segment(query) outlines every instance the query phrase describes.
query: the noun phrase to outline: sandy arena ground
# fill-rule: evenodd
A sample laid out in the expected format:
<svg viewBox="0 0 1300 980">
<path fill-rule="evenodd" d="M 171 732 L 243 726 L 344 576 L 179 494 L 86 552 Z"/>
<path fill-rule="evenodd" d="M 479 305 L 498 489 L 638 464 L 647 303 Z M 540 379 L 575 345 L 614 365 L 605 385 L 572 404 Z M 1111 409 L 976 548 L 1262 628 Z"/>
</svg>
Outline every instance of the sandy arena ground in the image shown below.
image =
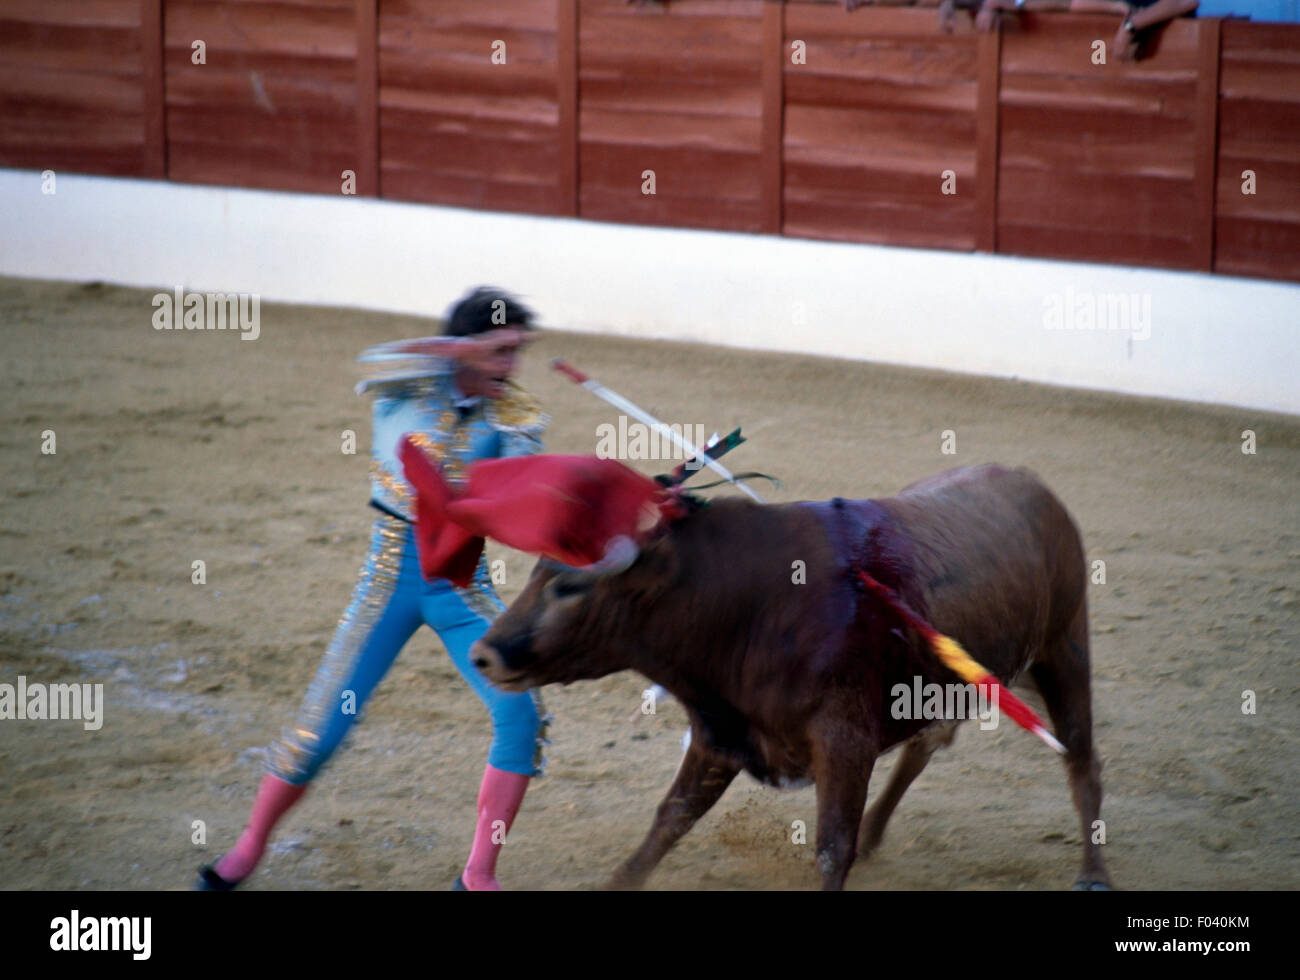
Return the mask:
<svg viewBox="0 0 1300 980">
<path fill-rule="evenodd" d="M 368 400 L 353 395 L 358 350 L 377 342 L 436 331 L 431 321 L 353 311 L 263 305 L 260 338 L 152 330 L 151 290 L 0 279 L 0 457 L 6 487 L 0 533 L 0 682 L 103 682 L 106 721 L 95 733 L 75 721 L 0 721 L 0 888 L 178 889 L 237 837 L 261 771 L 261 749 L 290 721 L 354 586 L 374 512 L 367 507 Z M 1091 586 L 1096 737 L 1104 762 L 1106 854 L 1115 886 L 1130 889 L 1274 889 L 1300 886 L 1300 794 L 1296 793 L 1300 627 L 1300 419 L 1250 411 L 1144 400 L 856 363 L 549 333 L 527 355 L 521 379 L 555 416 L 548 447 L 559 452 L 594 452 L 598 423 L 618 420 L 611 409 L 545 368 L 560 353 L 665 419 L 724 431 L 742 422 L 750 441 L 726 462 L 784 478 L 775 500 L 881 496 L 949 466 L 994 461 L 1034 468 L 1074 512 L 1091 558 L 1106 561 L 1106 584 Z M 429 630 L 420 631 L 381 686 L 352 737 L 283 826 L 251 889 L 447 889 L 468 852 L 476 791 L 490 734 L 486 716 Z M 988 734 L 968 724 L 904 798 L 880 851 L 850 874 L 853 889 L 1063 889 L 1080 861 L 1077 822 L 1060 763 L 1045 747 L 1009 723 Z M 675 704 L 632 726 L 644 679 L 626 673 L 544 692 L 555 721 L 548 776 L 532 788 L 499 865 L 503 884 L 514 889 L 594 888 L 638 843 L 679 762 L 685 714 Z M 778 792 L 743 776 L 651 877 L 652 889 L 799 889 L 817 887 L 812 844 L 791 844 L 792 821 L 816 825 L 813 790 Z M 521 588 L 532 559 L 496 548 L 508 566 L 507 602 Z M 957 456 L 939 453 L 943 429 L 957 432 Z M 344 429 L 357 431 L 357 455 L 339 451 Z M 1241 453 L 1244 428 L 1257 432 L 1258 454 Z M 207 585 L 191 584 L 193 560 L 207 562 Z M 44 429 L 56 430 L 57 454 L 41 455 Z M 882 788 L 894 756 L 877 766 L 872 795 Z M 192 843 L 193 821 L 206 821 L 207 846 Z M 1256 692 L 1258 713 L 1242 714 L 1246 689 Z"/>
</svg>

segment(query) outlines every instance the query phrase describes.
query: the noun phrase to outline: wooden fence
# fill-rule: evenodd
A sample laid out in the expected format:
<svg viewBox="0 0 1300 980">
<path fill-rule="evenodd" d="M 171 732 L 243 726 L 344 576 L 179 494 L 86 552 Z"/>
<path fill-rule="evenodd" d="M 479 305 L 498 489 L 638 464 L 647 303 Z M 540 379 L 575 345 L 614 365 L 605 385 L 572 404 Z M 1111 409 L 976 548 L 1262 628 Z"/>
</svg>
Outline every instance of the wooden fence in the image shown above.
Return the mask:
<svg viewBox="0 0 1300 980">
<path fill-rule="evenodd" d="M 998 35 L 937 31 L 935 11 L 772 0 L 679 0 L 651 7 L 601 0 L 0 0 L 0 165 L 322 193 L 341 193 L 349 170 L 357 194 L 388 199 L 602 220 L 1202 270 L 1300 281 L 1300 25 L 1184 18 L 1163 28 L 1151 57 L 1137 64 L 1095 63 L 1096 42 L 1114 37 L 1115 17 L 1039 14 L 1011 18 Z"/>
</svg>

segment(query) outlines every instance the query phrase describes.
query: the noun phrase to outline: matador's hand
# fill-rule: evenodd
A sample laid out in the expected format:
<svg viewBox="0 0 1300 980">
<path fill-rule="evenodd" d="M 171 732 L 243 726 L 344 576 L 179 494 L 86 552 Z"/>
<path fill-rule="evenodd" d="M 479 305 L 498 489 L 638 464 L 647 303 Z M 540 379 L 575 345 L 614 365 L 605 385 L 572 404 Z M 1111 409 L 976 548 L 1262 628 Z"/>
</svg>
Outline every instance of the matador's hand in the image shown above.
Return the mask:
<svg viewBox="0 0 1300 980">
<path fill-rule="evenodd" d="M 533 339 L 530 333 L 512 327 L 506 327 L 467 337 L 430 336 L 380 344 L 365 350 L 357 360 L 364 362 L 419 357 L 440 357 L 452 360 L 470 359 L 490 352 L 504 344 L 520 347 Z"/>
</svg>

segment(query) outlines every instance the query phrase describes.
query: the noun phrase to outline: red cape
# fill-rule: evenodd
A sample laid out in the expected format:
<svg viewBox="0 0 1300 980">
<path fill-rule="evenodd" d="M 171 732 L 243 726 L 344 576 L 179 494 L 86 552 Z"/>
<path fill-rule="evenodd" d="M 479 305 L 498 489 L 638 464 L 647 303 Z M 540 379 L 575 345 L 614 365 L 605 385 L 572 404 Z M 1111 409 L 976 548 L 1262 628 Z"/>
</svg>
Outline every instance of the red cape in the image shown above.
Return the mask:
<svg viewBox="0 0 1300 980">
<path fill-rule="evenodd" d="M 617 461 L 590 456 L 544 454 L 477 461 L 468 467 L 464 489 L 458 493 L 447 484 L 438 465 L 405 436 L 397 449 L 409 484 L 416 490 L 415 531 L 422 573 L 426 579 L 444 578 L 463 588 L 470 584 L 487 536 L 516 549 L 540 555 L 571 565 L 588 565 L 602 558 L 611 539 L 621 534 L 638 540 L 659 524 L 671 495 L 659 484 Z"/>
</svg>

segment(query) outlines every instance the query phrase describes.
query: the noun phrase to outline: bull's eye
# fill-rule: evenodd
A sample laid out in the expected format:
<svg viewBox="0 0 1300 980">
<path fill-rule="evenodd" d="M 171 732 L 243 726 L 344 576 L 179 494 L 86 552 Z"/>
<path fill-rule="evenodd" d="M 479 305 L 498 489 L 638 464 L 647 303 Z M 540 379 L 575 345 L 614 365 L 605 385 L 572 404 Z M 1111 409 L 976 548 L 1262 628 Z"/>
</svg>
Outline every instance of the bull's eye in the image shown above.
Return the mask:
<svg viewBox="0 0 1300 980">
<path fill-rule="evenodd" d="M 576 596 L 584 593 L 590 589 L 591 582 L 575 576 L 567 576 L 561 575 L 550 582 L 550 590 L 553 598 L 559 600 Z"/>
</svg>

